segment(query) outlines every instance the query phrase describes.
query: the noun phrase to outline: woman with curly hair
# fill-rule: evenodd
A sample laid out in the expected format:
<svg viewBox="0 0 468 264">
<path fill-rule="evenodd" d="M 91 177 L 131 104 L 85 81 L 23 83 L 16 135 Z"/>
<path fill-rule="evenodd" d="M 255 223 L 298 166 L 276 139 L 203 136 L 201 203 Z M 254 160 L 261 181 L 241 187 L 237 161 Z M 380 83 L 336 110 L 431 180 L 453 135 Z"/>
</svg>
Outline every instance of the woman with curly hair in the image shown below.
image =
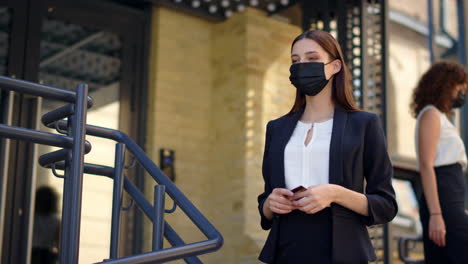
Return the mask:
<svg viewBox="0 0 468 264">
<path fill-rule="evenodd" d="M 467 91 L 468 75 L 462 66 L 456 63 L 448 62 L 437 62 L 423 75 L 414 91 L 411 106 L 414 115 L 417 119 L 416 132 L 416 149 L 418 160 L 418 168 L 420 175 L 424 194 L 420 198 L 420 217 L 423 228 L 423 235 L 425 259 L 425 264 L 438 263 L 465 263 L 468 259 L 468 216 L 464 211 L 464 181 L 463 170 L 467 165 L 467 158 L 464 145 L 455 126 L 447 118 L 452 116 L 453 109 L 460 107 L 465 103 L 465 95 Z"/>
</svg>

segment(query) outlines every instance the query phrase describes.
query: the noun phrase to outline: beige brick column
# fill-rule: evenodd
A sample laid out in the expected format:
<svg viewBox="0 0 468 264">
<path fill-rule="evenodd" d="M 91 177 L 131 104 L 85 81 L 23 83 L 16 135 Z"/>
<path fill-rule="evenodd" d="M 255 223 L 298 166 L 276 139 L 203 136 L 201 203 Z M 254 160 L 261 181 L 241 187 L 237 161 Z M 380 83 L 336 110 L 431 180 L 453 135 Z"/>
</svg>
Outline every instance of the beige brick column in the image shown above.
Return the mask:
<svg viewBox="0 0 468 264">
<path fill-rule="evenodd" d="M 206 202 L 210 190 L 208 186 L 212 173 L 211 166 L 211 139 L 210 126 L 212 74 L 211 63 L 211 36 L 212 24 L 204 20 L 163 8 L 154 8 L 153 13 L 151 39 L 148 106 L 147 141 L 146 149 L 151 158 L 159 165 L 159 148 L 166 148 L 174 150 L 176 161 L 175 166 L 176 178 L 175 183 L 178 187 L 205 215 L 211 205 Z M 166 219 L 182 237 L 187 243 L 203 240 L 203 236 L 179 208 L 173 214 L 165 215 Z M 151 251 L 151 223 L 145 218 L 145 251 Z M 145 178 L 147 200 L 152 201 L 154 182 L 149 176 Z M 166 195 L 166 208 L 171 208 L 172 200 Z"/>
<path fill-rule="evenodd" d="M 213 33 L 213 110 L 213 125 L 216 139 L 213 146 L 214 162 L 217 171 L 213 183 L 218 194 L 216 199 L 219 205 L 214 207 L 215 222 L 221 227 L 226 238 L 226 247 L 225 251 L 233 263 L 255 263 L 260 249 L 264 242 L 267 233 L 260 229 L 256 198 L 263 189 L 263 181 L 261 172 L 266 122 L 286 113 L 292 105 L 295 90 L 289 83 L 290 45 L 293 38 L 301 32 L 299 28 L 277 21 L 254 9 L 248 9 L 246 13 L 238 14 L 226 22 L 216 26 Z"/>
</svg>

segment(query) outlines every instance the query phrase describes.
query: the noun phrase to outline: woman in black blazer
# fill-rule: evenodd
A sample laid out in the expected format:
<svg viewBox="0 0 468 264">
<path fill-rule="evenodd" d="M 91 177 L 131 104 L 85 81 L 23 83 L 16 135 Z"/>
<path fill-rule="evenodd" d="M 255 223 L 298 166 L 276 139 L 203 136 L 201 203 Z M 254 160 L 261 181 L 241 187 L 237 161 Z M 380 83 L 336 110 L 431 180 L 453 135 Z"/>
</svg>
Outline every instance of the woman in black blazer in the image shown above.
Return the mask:
<svg viewBox="0 0 468 264">
<path fill-rule="evenodd" d="M 391 221 L 397 212 L 397 206 L 391 181 L 393 170 L 387 153 L 384 133 L 377 115 L 357 110 L 353 101 L 349 72 L 344 62 L 340 46 L 329 33 L 322 31 L 307 31 L 297 37 L 292 44 L 290 76 L 291 83 L 297 88 L 294 106 L 288 114 L 268 123 L 267 127 L 263 166 L 262 170 L 265 183 L 265 190 L 258 198 L 261 225 L 264 230 L 271 229 L 259 259 L 267 263 L 316 263 L 320 264 L 333 263 L 366 263 L 376 258 L 366 227 Z M 301 189 L 298 185 L 308 185 Z"/>
</svg>

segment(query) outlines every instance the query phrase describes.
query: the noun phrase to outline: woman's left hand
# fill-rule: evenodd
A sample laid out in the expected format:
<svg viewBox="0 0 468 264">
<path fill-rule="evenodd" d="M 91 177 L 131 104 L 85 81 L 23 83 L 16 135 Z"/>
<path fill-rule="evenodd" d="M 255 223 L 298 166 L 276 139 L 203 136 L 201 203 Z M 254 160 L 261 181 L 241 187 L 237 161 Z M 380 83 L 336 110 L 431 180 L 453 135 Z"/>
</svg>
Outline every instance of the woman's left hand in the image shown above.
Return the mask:
<svg viewBox="0 0 468 264">
<path fill-rule="evenodd" d="M 298 209 L 306 213 L 310 214 L 314 214 L 318 212 L 331 205 L 335 198 L 335 190 L 331 184 L 322 184 L 320 185 L 312 186 L 303 191 L 296 194 L 290 198 L 293 202 L 293 206 Z"/>
</svg>

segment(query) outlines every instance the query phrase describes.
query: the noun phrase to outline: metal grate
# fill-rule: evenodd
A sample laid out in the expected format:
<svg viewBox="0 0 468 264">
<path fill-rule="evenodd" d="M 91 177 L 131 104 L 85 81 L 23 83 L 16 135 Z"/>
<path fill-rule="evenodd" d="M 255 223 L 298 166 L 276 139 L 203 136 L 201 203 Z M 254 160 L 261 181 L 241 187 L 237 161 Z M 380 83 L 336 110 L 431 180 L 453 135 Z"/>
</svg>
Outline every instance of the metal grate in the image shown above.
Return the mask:
<svg viewBox="0 0 468 264">
<path fill-rule="evenodd" d="M 363 13 L 362 20 L 362 51 L 365 55 L 363 75 L 364 88 L 363 91 L 363 108 L 380 115 L 383 121 L 384 119 L 384 100 L 385 86 L 384 81 L 385 61 L 384 46 L 385 48 L 384 37 L 384 26 L 382 23 L 382 18 L 384 10 L 383 0 L 371 0 L 364 3 L 362 9 Z"/>
<path fill-rule="evenodd" d="M 247 6 L 263 10 L 270 14 L 276 13 L 301 1 L 295 0 L 163 0 L 158 2 L 158 4 L 175 8 L 190 10 L 199 14 L 216 19 L 222 20 L 228 18 L 237 12 L 243 12 Z"/>
<path fill-rule="evenodd" d="M 85 82 L 89 84 L 90 91 L 96 90 L 102 87 L 113 85 L 119 82 L 121 75 L 121 50 L 122 44 L 118 35 L 112 33 L 99 31 L 82 26 L 51 19 L 45 19 L 42 30 L 41 39 L 41 57 L 39 78 L 42 83 L 57 87 L 63 87 L 67 89 L 73 90 L 79 82 Z"/>
<path fill-rule="evenodd" d="M 346 1 L 348 5 L 346 16 L 346 31 L 343 36 L 345 39 L 346 59 L 352 73 L 353 93 L 356 101 L 363 110 L 375 113 L 379 115 L 384 125 L 385 123 L 385 111 L 384 107 L 385 79 L 385 49 L 384 29 L 385 13 L 383 0 L 369 0 L 367 1 L 358 1 L 350 2 Z M 390 239 L 387 230 L 388 226 L 376 226 L 368 229 L 378 260 L 372 263 L 387 263 L 390 252 L 388 252 Z"/>
<path fill-rule="evenodd" d="M 350 1 L 346 1 L 342 0 L 337 2 L 336 13 L 339 19 L 338 24 L 338 38 L 343 50 L 345 60 L 351 72 L 353 94 L 356 102 L 360 108 L 366 111 L 373 112 L 380 115 L 385 128 L 385 106 L 384 101 L 386 68 L 385 67 L 385 49 L 386 45 L 384 36 L 385 32 L 385 5 L 384 0 L 372 0 L 362 1 L 358 0 Z M 368 228 L 369 233 L 377 256 L 377 261 L 372 263 L 388 263 L 390 237 L 389 239 L 388 226 L 377 226 Z"/>
<path fill-rule="evenodd" d="M 345 59 L 351 71 L 352 79 L 353 93 L 355 100 L 360 108 L 380 115 L 381 119 L 385 122 L 385 68 L 386 61 L 385 50 L 386 45 L 384 36 L 385 32 L 385 2 L 382 0 L 376 0 L 356 1 L 339 1 L 337 16 L 341 17 L 338 27 L 339 31 L 338 37 L 344 53 Z"/>
<path fill-rule="evenodd" d="M 362 35 L 361 34 L 362 30 L 361 17 L 361 9 L 358 3 L 346 2 L 345 10 L 343 15 L 342 22 L 344 24 L 343 31 L 339 33 L 342 47 L 346 61 L 351 72 L 351 78 L 354 98 L 359 108 L 363 108 L 363 100 L 362 96 L 363 86 L 363 69 L 362 65 L 363 57 L 363 48 L 361 44 Z"/>
</svg>

